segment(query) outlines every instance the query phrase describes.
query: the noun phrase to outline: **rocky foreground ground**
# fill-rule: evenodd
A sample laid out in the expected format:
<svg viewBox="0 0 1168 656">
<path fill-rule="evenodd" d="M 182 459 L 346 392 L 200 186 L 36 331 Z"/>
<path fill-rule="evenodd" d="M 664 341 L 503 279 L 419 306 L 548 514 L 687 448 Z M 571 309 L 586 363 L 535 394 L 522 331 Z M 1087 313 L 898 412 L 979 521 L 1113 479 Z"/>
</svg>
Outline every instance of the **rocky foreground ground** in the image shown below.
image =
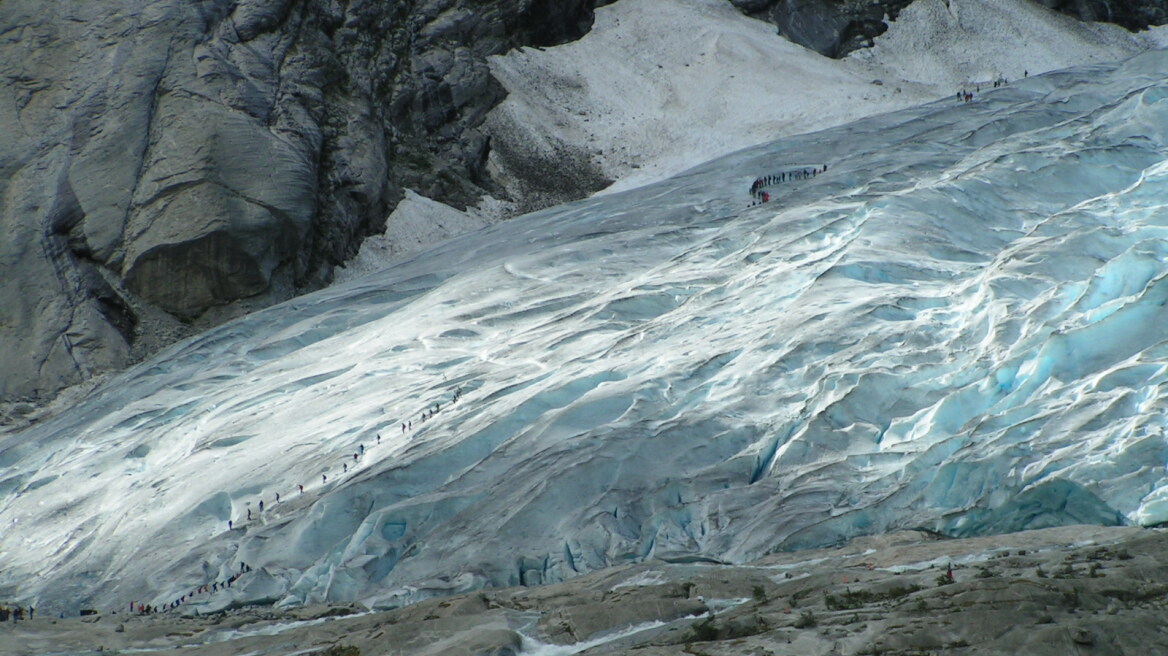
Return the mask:
<svg viewBox="0 0 1168 656">
<path fill-rule="evenodd" d="M 1076 526 L 956 541 L 913 531 L 857 540 L 841 548 L 776 554 L 747 565 L 649 562 L 601 571 L 562 584 L 475 592 L 374 613 L 358 605 L 316 606 L 282 610 L 252 607 L 209 616 L 130 617 L 120 613 L 73 618 L 43 618 L 0 625 L 0 654 L 176 653 L 213 656 L 318 654 L 326 656 L 573 654 L 674 655 L 1030 654 L 1168 654 L 1168 531 L 1155 529 Z"/>
</svg>

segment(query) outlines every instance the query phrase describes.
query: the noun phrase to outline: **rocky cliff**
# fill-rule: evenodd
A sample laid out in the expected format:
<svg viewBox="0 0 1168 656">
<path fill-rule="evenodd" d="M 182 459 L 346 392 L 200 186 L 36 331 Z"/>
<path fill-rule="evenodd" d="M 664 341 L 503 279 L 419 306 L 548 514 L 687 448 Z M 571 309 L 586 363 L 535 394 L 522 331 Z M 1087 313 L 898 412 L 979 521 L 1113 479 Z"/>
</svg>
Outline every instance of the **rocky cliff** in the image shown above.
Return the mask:
<svg viewBox="0 0 1168 656">
<path fill-rule="evenodd" d="M 505 93 L 491 75 L 485 58 L 523 45 L 547 46 L 578 38 L 590 28 L 594 9 L 613 0 L 201 0 L 129 0 L 112 9 L 78 1 L 4 0 L 0 14 L 0 131 L 0 352 L 0 425 L 12 410 L 28 410 L 63 388 L 134 362 L 185 335 L 328 283 L 333 267 L 354 254 L 364 237 L 379 232 L 406 189 L 462 209 L 488 193 L 524 211 L 580 197 L 608 183 L 584 158 L 570 163 L 556 151 L 557 171 L 504 134 L 491 134 L 483 120 Z M 870 42 L 909 0 L 729 0 L 746 13 L 774 22 L 788 38 L 832 57 Z M 1166 20 L 1161 0 L 1041 0 L 1085 18 L 1114 20 L 1132 28 Z M 507 180 L 492 180 L 488 154 Z"/>
<path fill-rule="evenodd" d="M 1168 22 L 1168 4 L 1162 0 L 1035 0 L 1040 4 L 1083 20 L 1115 23 L 1133 31 L 1145 29 L 1153 25 L 1162 25 Z"/>
<path fill-rule="evenodd" d="M 362 238 L 380 229 L 406 187 L 458 207 L 495 188 L 483 171 L 490 140 L 478 129 L 485 115 L 503 96 L 484 59 L 519 45 L 550 45 L 578 37 L 588 29 L 597 0 L 418 0 L 387 2 L 331 0 L 132 0 L 112 9 L 87 2 L 6 0 L 0 13 L 0 67 L 4 80 L 0 101 L 0 227 L 0 263 L 0 400 L 43 399 L 100 371 L 119 368 L 190 332 L 325 283 L 333 266 L 354 253 Z"/>
<path fill-rule="evenodd" d="M 840 58 L 859 48 L 872 45 L 873 39 L 888 30 L 887 20 L 895 20 L 899 12 L 914 0 L 729 0 L 746 14 L 774 23 L 780 33 L 792 41 L 832 58 Z M 1162 0 L 1035 0 L 1040 4 L 1083 20 L 1115 23 L 1133 31 L 1168 22 L 1168 5 Z"/>
</svg>

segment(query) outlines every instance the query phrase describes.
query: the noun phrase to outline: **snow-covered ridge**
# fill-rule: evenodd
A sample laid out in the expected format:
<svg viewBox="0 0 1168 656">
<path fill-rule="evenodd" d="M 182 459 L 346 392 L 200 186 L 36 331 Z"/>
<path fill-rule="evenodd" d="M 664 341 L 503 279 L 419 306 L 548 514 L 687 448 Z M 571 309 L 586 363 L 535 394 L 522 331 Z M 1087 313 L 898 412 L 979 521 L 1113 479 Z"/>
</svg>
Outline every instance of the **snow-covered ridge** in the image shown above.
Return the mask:
<svg viewBox="0 0 1168 656">
<path fill-rule="evenodd" d="M 1163 432 L 1168 357 L 1164 337 L 1166 200 L 1168 196 L 1168 53 L 1160 51 L 1119 64 L 1102 64 L 1018 81 L 967 104 L 949 100 L 735 153 L 656 185 L 551 209 L 465 236 L 383 272 L 263 311 L 184 343 L 118 377 L 66 414 L 0 441 L 1 597 L 53 608 L 170 599 L 250 564 L 255 568 L 213 606 L 244 600 L 295 603 L 344 598 L 387 606 L 475 586 L 549 582 L 631 559 L 743 561 L 778 548 L 830 543 L 849 536 L 917 525 L 958 534 L 1008 531 L 1056 523 L 1168 521 L 1168 451 Z M 802 162 L 829 162 L 829 172 L 789 186 L 768 204 L 750 208 L 749 186 L 758 174 Z"/>
</svg>

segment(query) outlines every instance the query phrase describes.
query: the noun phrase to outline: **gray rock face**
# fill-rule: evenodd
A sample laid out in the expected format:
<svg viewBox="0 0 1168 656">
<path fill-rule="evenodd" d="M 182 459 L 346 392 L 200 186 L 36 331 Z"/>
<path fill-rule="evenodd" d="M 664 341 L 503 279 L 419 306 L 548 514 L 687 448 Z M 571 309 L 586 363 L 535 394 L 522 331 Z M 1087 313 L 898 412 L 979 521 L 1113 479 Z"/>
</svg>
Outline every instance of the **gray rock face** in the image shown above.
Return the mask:
<svg viewBox="0 0 1168 656">
<path fill-rule="evenodd" d="M 577 38 L 590 28 L 593 9 L 612 0 L 418 0 L 407 2 L 316 0 L 130 0 L 112 8 L 74 0 L 4 0 L 0 21 L 0 131 L 0 267 L 0 422 L 23 401 L 42 401 L 69 385 L 126 365 L 191 332 L 327 283 L 334 266 L 354 255 L 363 238 L 379 231 L 405 189 L 462 208 L 489 192 L 527 210 L 585 195 L 609 182 L 587 162 L 554 143 L 539 152 L 508 140 L 508 125 L 489 138 L 483 120 L 504 95 L 484 59 L 520 45 L 546 46 Z M 786 36 L 830 56 L 842 56 L 880 33 L 908 0 L 729 0 L 745 12 L 774 22 Z M 1050 6 L 1135 27 L 1166 20 L 1162 0 L 1042 0 Z M 491 180 L 486 158 L 493 150 L 510 179 Z M 549 161 L 571 169 L 571 175 L 549 177 Z"/>
<path fill-rule="evenodd" d="M 793 42 L 832 58 L 840 58 L 857 49 L 872 45 L 872 39 L 888 30 L 886 20 L 893 20 L 913 0 L 729 0 L 746 14 L 771 22 L 777 26 L 781 34 Z M 1130 30 L 1136 30 L 1168 22 L 1168 5 L 1162 0 L 1037 0 L 1041 4 L 1086 21 L 1099 21 L 1116 23 Z"/>
<path fill-rule="evenodd" d="M 1083 20 L 1115 23 L 1133 31 L 1145 29 L 1153 25 L 1162 25 L 1168 22 L 1168 4 L 1162 0 L 1036 0 L 1040 4 Z"/>
<path fill-rule="evenodd" d="M 872 45 L 872 39 L 887 30 L 886 18 L 892 20 L 913 0 L 849 0 L 843 3 L 836 0 L 729 0 L 747 14 L 775 23 L 781 34 L 793 42 L 833 58 L 840 58 L 861 47 Z"/>
<path fill-rule="evenodd" d="M 325 283 L 333 266 L 354 254 L 362 238 L 383 228 L 386 217 L 407 186 L 438 200 L 462 206 L 495 188 L 483 169 L 490 142 L 477 128 L 504 93 L 490 76 L 484 58 L 521 44 L 548 45 L 579 37 L 588 29 L 597 0 L 426 0 L 412 3 L 342 2 L 335 0 L 135 0 L 112 8 L 91 3 L 6 0 L 0 16 L 0 65 L 5 81 L 0 96 L 0 195 L 0 264 L 0 400 L 41 399 L 104 370 L 120 368 L 180 336 Z"/>
</svg>

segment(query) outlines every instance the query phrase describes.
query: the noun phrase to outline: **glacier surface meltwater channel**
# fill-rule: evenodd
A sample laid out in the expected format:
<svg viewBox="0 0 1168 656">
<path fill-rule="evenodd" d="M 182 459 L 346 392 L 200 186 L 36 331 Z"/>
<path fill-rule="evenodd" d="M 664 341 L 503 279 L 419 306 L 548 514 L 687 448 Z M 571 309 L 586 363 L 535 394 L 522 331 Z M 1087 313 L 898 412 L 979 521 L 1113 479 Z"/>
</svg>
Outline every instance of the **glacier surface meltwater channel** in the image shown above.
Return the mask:
<svg viewBox="0 0 1168 656">
<path fill-rule="evenodd" d="M 465 236 L 377 274 L 266 310 L 189 340 L 111 380 L 87 400 L 48 421 L 0 438 L 0 598 L 33 600 L 45 609 L 169 600 L 248 564 L 254 569 L 229 590 L 200 598 L 201 605 L 358 599 L 382 607 L 476 586 L 548 583 L 608 565 L 642 559 L 743 561 L 772 550 L 834 543 L 855 535 L 915 526 L 966 536 L 1076 522 L 1153 524 L 1168 521 L 1168 447 L 1164 433 L 1168 368 L 1168 52 L 1154 52 L 1123 63 L 1057 72 L 1020 81 L 966 103 L 948 100 L 742 151 L 649 187 L 554 208 Z M 828 164 L 827 173 L 776 187 L 771 203 L 748 208 L 750 181 L 769 172 Z"/>
</svg>

